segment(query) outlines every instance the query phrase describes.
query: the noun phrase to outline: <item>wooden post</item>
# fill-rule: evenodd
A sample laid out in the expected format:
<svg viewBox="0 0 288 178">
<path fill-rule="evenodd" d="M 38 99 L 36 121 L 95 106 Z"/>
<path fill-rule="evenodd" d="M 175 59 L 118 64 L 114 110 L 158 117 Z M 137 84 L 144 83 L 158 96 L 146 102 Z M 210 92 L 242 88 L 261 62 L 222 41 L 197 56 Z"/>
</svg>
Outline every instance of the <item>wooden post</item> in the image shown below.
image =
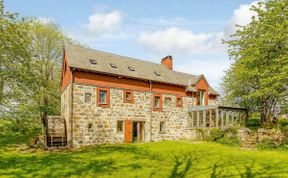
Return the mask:
<svg viewBox="0 0 288 178">
<path fill-rule="evenodd" d="M 236 126 L 238 126 L 239 118 L 239 113 L 238 110 L 235 114 L 235 122 Z"/>
<path fill-rule="evenodd" d="M 239 112 L 239 123 L 241 127 L 243 126 L 242 121 L 242 112 Z"/>
<path fill-rule="evenodd" d="M 234 117 L 235 115 L 233 111 L 232 113 L 232 117 L 231 122 L 233 128 L 234 126 Z"/>
<path fill-rule="evenodd" d="M 209 113 L 209 126 L 211 129 L 212 125 L 212 110 L 210 110 Z"/>
<path fill-rule="evenodd" d="M 225 115 L 226 121 L 225 127 L 226 126 L 227 128 L 229 121 L 229 119 L 230 111 L 226 111 Z"/>
<path fill-rule="evenodd" d="M 248 119 L 248 112 L 247 111 L 243 111 L 245 112 L 245 116 L 244 125 L 246 127 Z"/>
<path fill-rule="evenodd" d="M 140 142 L 140 122 L 137 122 L 137 142 Z"/>
<path fill-rule="evenodd" d="M 194 112 L 192 110 L 192 120 L 191 118 L 192 121 L 191 128 L 194 128 Z"/>
<path fill-rule="evenodd" d="M 203 128 L 206 128 L 206 111 L 204 109 L 202 115 L 203 113 Z"/>
<path fill-rule="evenodd" d="M 225 126 L 224 125 L 224 110 L 221 110 L 221 127 Z"/>
<path fill-rule="evenodd" d="M 219 125 L 219 112 L 217 108 L 216 110 L 216 126 L 218 129 Z"/>
<path fill-rule="evenodd" d="M 200 125 L 200 117 L 199 119 L 200 115 L 199 117 L 199 111 L 197 111 L 197 126 L 199 129 Z"/>
</svg>

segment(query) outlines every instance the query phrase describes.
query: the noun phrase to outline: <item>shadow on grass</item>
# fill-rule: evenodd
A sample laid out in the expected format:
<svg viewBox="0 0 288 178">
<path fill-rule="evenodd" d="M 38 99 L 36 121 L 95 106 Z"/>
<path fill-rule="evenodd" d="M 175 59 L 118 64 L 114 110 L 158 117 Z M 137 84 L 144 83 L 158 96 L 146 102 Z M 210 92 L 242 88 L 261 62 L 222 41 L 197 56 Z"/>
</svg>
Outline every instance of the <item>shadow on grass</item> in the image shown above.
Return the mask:
<svg viewBox="0 0 288 178">
<path fill-rule="evenodd" d="M 135 159 L 136 161 L 141 159 L 154 160 L 160 160 L 158 156 L 150 153 L 144 149 L 140 149 L 132 145 L 117 145 L 107 146 L 103 145 L 101 146 L 91 147 L 71 152 L 53 153 L 38 153 L 28 154 L 18 153 L 4 154 L 0 160 L 0 176 L 16 175 L 14 177 L 20 177 L 24 175 L 28 175 L 32 177 L 39 177 L 48 176 L 57 177 L 66 176 L 64 177 L 78 176 L 83 177 L 88 173 L 92 175 L 102 175 L 113 174 L 113 172 L 118 171 L 125 167 L 133 170 L 142 169 L 142 164 L 135 162 L 129 162 L 122 164 L 118 164 L 125 156 L 129 155 Z"/>
<path fill-rule="evenodd" d="M 100 176 L 115 176 L 125 172 L 128 175 L 139 175 L 141 171 L 142 177 L 164 177 L 201 177 L 202 175 L 213 178 L 220 177 L 269 177 L 287 175 L 287 165 L 281 164 L 281 160 L 269 163 L 269 160 L 263 161 L 247 155 L 241 155 L 235 156 L 227 154 L 223 154 L 215 155 L 215 152 L 210 154 L 209 149 L 205 150 L 193 149 L 185 151 L 178 150 L 172 151 L 173 154 L 166 153 L 164 147 L 162 152 L 149 150 L 145 146 L 129 145 L 100 145 L 102 146 L 89 147 L 71 152 L 53 153 L 39 153 L 25 154 L 12 152 L 0 155 L 0 176 L 7 176 L 22 177 L 27 174 L 30 177 L 70 177 L 77 176 L 82 177 L 93 176 L 91 177 Z M 231 174 L 230 170 L 233 170 Z"/>
</svg>

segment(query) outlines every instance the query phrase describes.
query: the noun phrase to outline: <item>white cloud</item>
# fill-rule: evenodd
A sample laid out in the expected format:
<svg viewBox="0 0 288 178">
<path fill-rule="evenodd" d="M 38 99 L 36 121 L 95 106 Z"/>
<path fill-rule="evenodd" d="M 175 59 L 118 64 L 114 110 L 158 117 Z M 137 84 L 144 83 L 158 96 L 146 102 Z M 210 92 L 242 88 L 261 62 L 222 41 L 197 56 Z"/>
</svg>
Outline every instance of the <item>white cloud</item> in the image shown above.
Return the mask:
<svg viewBox="0 0 288 178">
<path fill-rule="evenodd" d="M 150 18 L 134 19 L 130 19 L 133 21 L 137 23 L 145 25 L 160 26 L 172 26 L 170 25 L 174 26 L 177 25 L 185 24 L 189 23 L 189 20 L 182 18 L 171 18 L 161 17 L 158 17 L 154 18 Z"/>
<path fill-rule="evenodd" d="M 220 92 L 220 84 L 225 73 L 224 71 L 228 69 L 232 61 L 229 60 L 220 56 L 216 57 L 212 55 L 206 60 L 196 59 L 191 59 L 186 61 L 185 64 L 175 66 L 175 70 L 193 74 L 197 75 L 204 74 L 204 75 L 207 79 L 209 83 L 212 87 Z"/>
<path fill-rule="evenodd" d="M 255 1 L 249 4 L 243 4 L 239 6 L 240 7 L 234 10 L 232 18 L 229 20 L 225 28 L 225 36 L 227 37 L 237 31 L 237 27 L 236 25 L 244 26 L 250 23 L 253 20 L 251 19 L 254 15 L 256 18 L 257 14 L 257 13 L 253 11 L 250 10 L 250 8 L 254 5 L 258 5 L 256 4 L 260 1 Z"/>
<path fill-rule="evenodd" d="M 84 25 L 84 30 L 89 34 L 87 35 L 96 36 L 100 36 L 104 34 L 108 34 L 117 31 L 117 30 L 120 26 L 122 22 L 122 13 L 118 11 L 113 11 L 109 13 L 97 13 L 97 12 L 89 16 L 89 23 Z"/>
<path fill-rule="evenodd" d="M 167 51 L 190 53 L 199 53 L 208 51 L 213 52 L 214 52 L 220 49 L 218 48 L 214 48 L 215 44 L 213 40 L 214 39 L 219 37 L 219 34 L 215 33 L 194 33 L 191 31 L 175 27 L 171 27 L 164 30 L 161 30 L 150 33 L 147 32 L 141 33 L 138 39 L 138 42 L 145 45 L 150 49 L 154 51 Z"/>
<path fill-rule="evenodd" d="M 224 30 L 220 32 L 215 33 L 195 33 L 191 30 L 180 28 L 172 24 L 171 22 L 175 22 L 176 25 L 182 20 L 178 19 L 170 22 L 169 20 L 165 19 L 164 22 L 169 22 L 173 26 L 167 28 L 163 30 L 159 30 L 150 32 L 144 32 L 139 35 L 138 40 L 139 43 L 144 45 L 150 50 L 154 52 L 167 52 L 165 53 L 177 52 L 189 54 L 198 53 L 224 53 L 226 50 L 226 45 L 222 44 L 222 39 L 228 38 L 232 34 L 236 31 L 237 28 L 236 25 L 246 25 L 251 22 L 252 16 L 256 16 L 257 14 L 249 9 L 253 6 L 251 5 L 255 5 L 260 1 L 256 1 L 249 4 L 241 4 L 238 8 L 234 10 L 233 15 L 227 23 Z M 151 23 L 151 19 L 147 21 Z M 163 21 L 161 18 L 159 22 Z M 184 23 L 186 21 L 182 21 Z M 159 19 L 156 20 L 159 21 Z"/>
</svg>

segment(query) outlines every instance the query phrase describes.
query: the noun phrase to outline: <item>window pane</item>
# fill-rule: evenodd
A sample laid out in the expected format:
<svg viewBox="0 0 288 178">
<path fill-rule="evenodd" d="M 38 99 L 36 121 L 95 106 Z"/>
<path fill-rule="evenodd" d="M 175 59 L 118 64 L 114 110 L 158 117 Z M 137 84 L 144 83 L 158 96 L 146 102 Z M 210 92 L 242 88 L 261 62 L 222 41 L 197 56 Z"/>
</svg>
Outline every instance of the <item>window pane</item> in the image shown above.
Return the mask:
<svg viewBox="0 0 288 178">
<path fill-rule="evenodd" d="M 202 104 L 204 107 L 205 103 L 205 93 L 206 92 L 202 91 Z"/>
<path fill-rule="evenodd" d="M 117 121 L 117 132 L 122 132 L 123 130 L 123 121 Z"/>
<path fill-rule="evenodd" d="M 164 122 L 160 122 L 160 131 L 164 131 Z"/>
<path fill-rule="evenodd" d="M 205 97 L 204 99 L 205 95 L 205 91 L 201 90 L 200 90 L 198 94 L 198 99 L 199 97 L 198 101 L 198 105 L 205 105 Z"/>
<path fill-rule="evenodd" d="M 156 108 L 160 108 L 160 97 L 159 96 L 155 96 L 155 106 Z"/>
<path fill-rule="evenodd" d="M 182 105 L 182 101 L 181 98 L 177 98 L 177 105 L 180 106 Z"/>
<path fill-rule="evenodd" d="M 106 104 L 107 103 L 106 99 L 107 91 L 103 90 L 100 90 L 100 92 L 99 96 L 100 94 L 99 98 L 99 102 L 103 104 Z"/>
<path fill-rule="evenodd" d="M 91 101 L 91 93 L 85 93 L 85 102 L 87 103 Z"/>
<path fill-rule="evenodd" d="M 132 96 L 131 92 L 127 92 L 125 93 L 126 97 L 126 100 L 129 100 L 127 101 L 132 100 Z"/>
</svg>

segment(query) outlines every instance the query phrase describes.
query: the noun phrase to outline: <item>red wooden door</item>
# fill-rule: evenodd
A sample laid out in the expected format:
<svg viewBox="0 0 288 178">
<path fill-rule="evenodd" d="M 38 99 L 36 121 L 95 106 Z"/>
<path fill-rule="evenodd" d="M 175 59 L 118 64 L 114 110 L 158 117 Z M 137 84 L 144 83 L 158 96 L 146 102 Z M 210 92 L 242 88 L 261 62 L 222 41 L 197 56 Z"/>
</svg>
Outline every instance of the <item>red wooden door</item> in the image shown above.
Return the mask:
<svg viewBox="0 0 288 178">
<path fill-rule="evenodd" d="M 132 120 L 125 120 L 125 126 L 124 130 L 125 128 L 124 138 L 124 142 L 127 143 L 132 143 Z"/>
</svg>

